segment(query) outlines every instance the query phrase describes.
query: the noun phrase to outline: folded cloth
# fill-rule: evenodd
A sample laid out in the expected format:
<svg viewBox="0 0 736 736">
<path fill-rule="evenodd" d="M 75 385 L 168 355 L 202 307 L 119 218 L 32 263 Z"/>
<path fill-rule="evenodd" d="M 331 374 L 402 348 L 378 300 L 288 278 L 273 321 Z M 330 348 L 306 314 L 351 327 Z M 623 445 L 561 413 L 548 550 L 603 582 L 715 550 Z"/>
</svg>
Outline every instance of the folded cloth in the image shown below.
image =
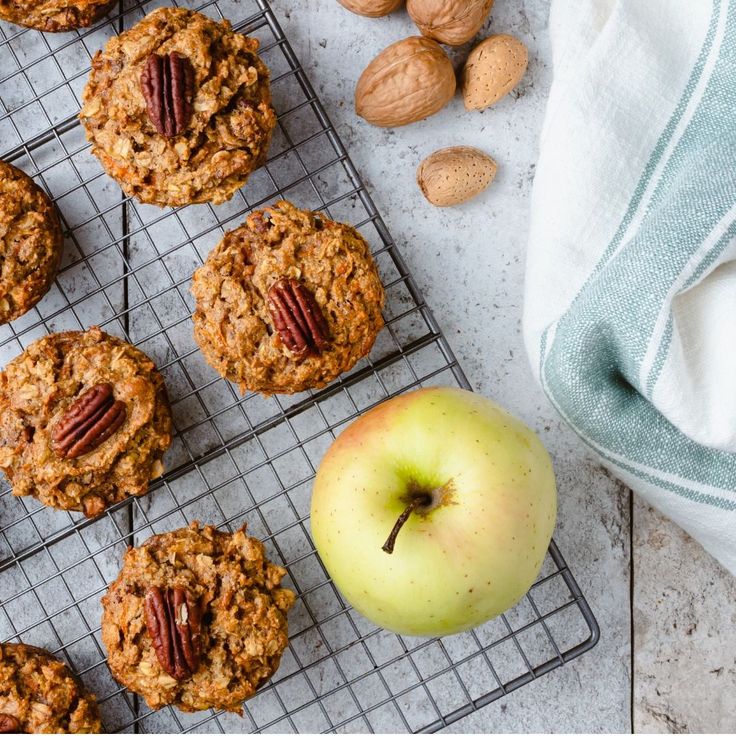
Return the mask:
<svg viewBox="0 0 736 736">
<path fill-rule="evenodd" d="M 736 0 L 553 0 L 550 19 L 554 73 L 533 192 L 525 298 L 524 332 L 528 353 L 543 388 L 560 413 L 612 471 L 651 504 L 680 524 L 732 573 L 736 574 Z"/>
</svg>

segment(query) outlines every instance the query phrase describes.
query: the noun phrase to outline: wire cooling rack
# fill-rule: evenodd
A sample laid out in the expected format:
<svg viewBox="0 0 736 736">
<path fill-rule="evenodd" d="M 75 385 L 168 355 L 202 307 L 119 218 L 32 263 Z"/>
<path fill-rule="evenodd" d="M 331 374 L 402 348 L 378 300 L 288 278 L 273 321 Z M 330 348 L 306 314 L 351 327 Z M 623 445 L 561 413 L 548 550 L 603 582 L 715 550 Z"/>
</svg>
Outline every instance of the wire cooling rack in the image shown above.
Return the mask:
<svg viewBox="0 0 736 736">
<path fill-rule="evenodd" d="M 589 606 L 553 542 L 536 586 L 512 611 L 471 632 L 439 640 L 411 639 L 376 628 L 348 607 L 324 571 L 310 540 L 308 511 L 311 481 L 320 458 L 340 429 L 364 410 L 398 393 L 427 384 L 469 385 L 417 289 L 335 131 L 265 0 L 219 0 L 195 7 L 214 17 L 228 17 L 236 29 L 260 38 L 262 55 L 272 72 L 272 88 L 279 121 L 268 162 L 228 204 L 162 210 L 128 201 L 90 153 L 77 117 L 91 56 L 111 35 L 131 26 L 156 3 L 127 3 L 93 29 L 54 36 L 0 24 L 0 138 L 6 159 L 32 175 L 58 202 L 66 235 L 64 261 L 53 288 L 34 310 L 0 330 L 0 361 L 5 362 L 43 333 L 98 325 L 147 351 L 162 370 L 170 393 L 176 431 L 166 473 L 144 498 L 128 499 L 95 521 L 13 497 L 5 484 L 0 491 L 0 638 L 43 646 L 65 659 L 99 697 L 106 730 L 131 732 L 354 731 L 434 731 L 570 661 L 595 645 L 599 631 Z M 291 397 L 241 396 L 205 364 L 192 338 L 190 276 L 225 230 L 238 225 L 248 211 L 282 196 L 356 226 L 372 245 L 387 293 L 386 324 L 370 356 L 328 388 Z M 263 539 L 272 558 L 289 568 L 286 582 L 300 594 L 290 617 L 290 644 L 277 674 L 245 708 L 244 718 L 212 711 L 186 715 L 168 707 L 156 713 L 110 678 L 99 636 L 100 597 L 117 574 L 124 549 L 156 533 L 180 527 L 196 519 L 232 530 L 247 521 L 250 532 Z"/>
</svg>

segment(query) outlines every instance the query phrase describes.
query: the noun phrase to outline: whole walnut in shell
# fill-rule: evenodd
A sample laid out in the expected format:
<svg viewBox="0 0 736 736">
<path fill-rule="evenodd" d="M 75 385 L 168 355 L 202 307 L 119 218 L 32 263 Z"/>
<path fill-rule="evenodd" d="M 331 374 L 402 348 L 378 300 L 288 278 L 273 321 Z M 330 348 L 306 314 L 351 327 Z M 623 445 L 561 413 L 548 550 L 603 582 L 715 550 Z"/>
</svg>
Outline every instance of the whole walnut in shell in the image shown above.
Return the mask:
<svg viewBox="0 0 736 736">
<path fill-rule="evenodd" d="M 407 0 L 407 11 L 423 35 L 430 37 L 442 43 L 455 46 L 464 44 L 476 35 L 489 15 L 494 0 Z"/>
<path fill-rule="evenodd" d="M 398 41 L 385 49 L 371 61 L 360 77 L 355 92 L 355 106 L 357 114 L 376 126 L 389 127 L 405 125 L 425 118 L 435 113 L 447 104 L 454 95 L 456 87 L 456 77 L 451 61 L 439 45 L 433 40 L 419 35 Z"/>
<path fill-rule="evenodd" d="M 352 12 L 361 15 L 369 17 L 381 17 L 389 14 L 399 7 L 403 0 L 337 0 L 341 5 Z"/>
</svg>

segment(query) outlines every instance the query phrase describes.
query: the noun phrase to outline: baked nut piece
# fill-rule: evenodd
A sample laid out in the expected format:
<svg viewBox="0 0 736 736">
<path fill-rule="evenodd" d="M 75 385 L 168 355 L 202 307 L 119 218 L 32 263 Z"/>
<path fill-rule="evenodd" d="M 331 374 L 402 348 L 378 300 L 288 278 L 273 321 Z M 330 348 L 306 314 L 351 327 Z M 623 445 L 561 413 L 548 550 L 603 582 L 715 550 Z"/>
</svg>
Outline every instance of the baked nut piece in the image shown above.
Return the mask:
<svg viewBox="0 0 736 736">
<path fill-rule="evenodd" d="M 242 391 L 250 390 L 265 393 L 293 393 L 326 385 L 369 353 L 383 324 L 381 312 L 385 295 L 368 244 L 355 229 L 282 200 L 274 206 L 252 213 L 243 225 L 225 235 L 193 277 L 192 291 L 196 300 L 194 319 L 195 337 L 208 363 L 224 377 L 239 384 Z"/>
<path fill-rule="evenodd" d="M 194 711 L 215 707 L 242 714 L 242 701 L 253 696 L 257 688 L 272 676 L 288 643 L 287 613 L 296 598 L 293 591 L 279 587 L 286 570 L 267 561 L 262 543 L 246 534 L 245 527 L 231 534 L 193 522 L 191 526 L 151 537 L 141 546 L 127 549 L 121 572 L 103 598 L 102 641 L 107 650 L 109 667 L 114 677 L 128 689 L 143 696 L 150 707 L 156 709 L 171 703 L 183 711 Z"/>
<path fill-rule="evenodd" d="M 43 649 L 23 644 L 9 643 L 0 643 L 0 733 L 102 733 L 102 726 L 95 697 L 87 692 L 80 681 L 65 664 Z"/>
<path fill-rule="evenodd" d="M 45 192 L 33 182 L 31 178 L 11 164 L 0 161 L 0 324 L 6 323 L 22 315 L 35 305 L 49 289 L 56 274 L 62 252 L 63 240 L 61 226 L 55 209 Z"/>
<path fill-rule="evenodd" d="M 131 29 L 109 40 L 105 48 L 94 56 L 80 116 L 95 153 L 108 173 L 119 182 L 125 193 L 145 203 L 176 206 L 204 202 L 222 203 L 245 183 L 250 173 L 264 163 L 276 119 L 272 106 L 268 70 L 256 53 L 260 42 L 232 31 L 229 21 L 216 22 L 199 13 L 183 8 L 164 7 L 153 11 Z"/>
<path fill-rule="evenodd" d="M 34 342 L 0 372 L 0 467 L 9 478 L 14 496 L 35 496 L 42 504 L 68 510 L 80 510 L 91 517 L 101 514 L 106 507 L 133 495 L 143 495 L 147 490 L 149 481 L 164 472 L 161 458 L 171 441 L 171 418 L 164 382 L 151 360 L 138 349 L 94 327 L 85 332 L 66 332 L 49 335 Z"/>
<path fill-rule="evenodd" d="M 112 6 L 114 0 L 0 0 L 0 19 L 46 32 L 59 32 L 90 26 Z"/>
</svg>

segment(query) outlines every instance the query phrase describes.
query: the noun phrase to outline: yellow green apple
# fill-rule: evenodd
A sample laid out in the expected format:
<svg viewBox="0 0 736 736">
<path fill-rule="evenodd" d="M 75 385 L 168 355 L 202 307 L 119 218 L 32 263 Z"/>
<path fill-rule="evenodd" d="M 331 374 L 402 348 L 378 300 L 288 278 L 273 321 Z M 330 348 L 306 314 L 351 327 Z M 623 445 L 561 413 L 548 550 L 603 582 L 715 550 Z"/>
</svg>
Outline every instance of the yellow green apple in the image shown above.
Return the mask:
<svg viewBox="0 0 736 736">
<path fill-rule="evenodd" d="M 527 426 L 487 398 L 458 388 L 437 387 L 416 390 L 382 403 L 353 422 L 338 437 L 324 457 L 316 476 L 311 507 L 311 530 L 317 550 L 337 587 L 353 607 L 380 626 L 402 634 L 422 636 L 447 635 L 474 627 L 508 609 L 526 593 L 537 576 L 551 538 L 556 516 L 556 485 L 551 460 L 540 440 Z"/>
</svg>

